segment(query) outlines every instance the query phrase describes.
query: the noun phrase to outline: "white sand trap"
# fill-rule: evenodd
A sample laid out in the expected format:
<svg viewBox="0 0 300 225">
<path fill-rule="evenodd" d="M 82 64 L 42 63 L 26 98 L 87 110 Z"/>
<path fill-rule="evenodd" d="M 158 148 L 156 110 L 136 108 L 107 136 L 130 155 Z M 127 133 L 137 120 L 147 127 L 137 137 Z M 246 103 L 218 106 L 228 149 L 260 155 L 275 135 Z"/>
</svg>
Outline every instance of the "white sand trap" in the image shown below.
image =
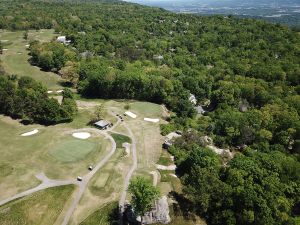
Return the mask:
<svg viewBox="0 0 300 225">
<path fill-rule="evenodd" d="M 73 133 L 72 136 L 79 139 L 87 139 L 92 135 L 90 133 L 86 132 L 80 132 L 76 133 Z"/>
<path fill-rule="evenodd" d="M 1 42 L 8 42 L 8 40 L 1 40 Z"/>
<path fill-rule="evenodd" d="M 137 116 L 137 115 L 129 111 L 126 111 L 125 114 L 130 117 L 135 119 Z"/>
<path fill-rule="evenodd" d="M 159 122 L 159 119 L 145 118 L 143 119 L 146 121 L 155 123 Z"/>
<path fill-rule="evenodd" d="M 57 90 L 56 93 L 62 93 L 64 91 L 62 90 Z"/>
<path fill-rule="evenodd" d="M 172 165 L 168 166 L 160 165 L 156 164 L 156 168 L 159 170 L 176 170 L 176 165 Z"/>
<path fill-rule="evenodd" d="M 39 132 L 39 130 L 37 129 L 36 129 L 32 130 L 32 131 L 21 134 L 21 136 L 30 136 L 35 134 Z"/>
<path fill-rule="evenodd" d="M 1 49 L 4 51 L 5 51 L 9 50 L 6 48 Z"/>
<path fill-rule="evenodd" d="M 17 54 L 21 55 L 23 53 L 19 52 Z"/>
<path fill-rule="evenodd" d="M 47 91 L 48 94 L 53 93 L 53 91 Z"/>
<path fill-rule="evenodd" d="M 26 44 L 25 47 L 30 47 L 30 45 L 28 44 Z"/>
</svg>

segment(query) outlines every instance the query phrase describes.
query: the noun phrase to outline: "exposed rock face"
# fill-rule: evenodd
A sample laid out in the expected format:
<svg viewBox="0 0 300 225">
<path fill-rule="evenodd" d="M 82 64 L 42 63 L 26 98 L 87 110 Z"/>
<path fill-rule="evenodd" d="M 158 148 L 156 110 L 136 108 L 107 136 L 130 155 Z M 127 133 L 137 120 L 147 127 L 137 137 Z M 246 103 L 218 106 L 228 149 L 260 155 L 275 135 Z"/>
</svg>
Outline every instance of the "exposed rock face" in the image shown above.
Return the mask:
<svg viewBox="0 0 300 225">
<path fill-rule="evenodd" d="M 168 203 L 167 198 L 168 197 L 164 196 L 156 202 L 155 208 L 151 211 L 145 214 L 145 216 L 143 216 L 143 224 L 150 224 L 157 223 L 168 224 L 171 220 L 171 219 L 169 215 L 169 207 Z M 132 210 L 127 210 L 127 216 L 128 220 L 133 221 L 131 222 L 141 221 L 141 217 L 140 216 L 136 218 L 134 216 L 134 212 L 133 214 Z"/>
</svg>

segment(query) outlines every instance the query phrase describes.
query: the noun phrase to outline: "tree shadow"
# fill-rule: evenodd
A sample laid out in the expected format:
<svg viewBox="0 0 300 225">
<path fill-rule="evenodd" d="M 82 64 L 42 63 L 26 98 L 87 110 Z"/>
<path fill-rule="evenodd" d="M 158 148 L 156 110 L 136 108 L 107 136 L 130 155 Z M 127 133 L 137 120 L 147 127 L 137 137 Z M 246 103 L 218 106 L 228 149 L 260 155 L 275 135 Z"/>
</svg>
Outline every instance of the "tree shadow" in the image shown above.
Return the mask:
<svg viewBox="0 0 300 225">
<path fill-rule="evenodd" d="M 108 216 L 110 223 L 108 224 L 113 225 L 118 225 L 119 223 L 119 207 L 116 205 L 111 211 Z"/>
<path fill-rule="evenodd" d="M 175 218 L 176 217 L 182 216 L 183 218 L 187 220 L 191 220 L 196 221 L 196 219 L 193 208 L 194 208 L 193 203 L 182 195 L 174 191 L 173 191 L 169 193 L 169 197 L 173 198 L 173 199 L 177 202 L 172 204 L 172 207 Z"/>
</svg>

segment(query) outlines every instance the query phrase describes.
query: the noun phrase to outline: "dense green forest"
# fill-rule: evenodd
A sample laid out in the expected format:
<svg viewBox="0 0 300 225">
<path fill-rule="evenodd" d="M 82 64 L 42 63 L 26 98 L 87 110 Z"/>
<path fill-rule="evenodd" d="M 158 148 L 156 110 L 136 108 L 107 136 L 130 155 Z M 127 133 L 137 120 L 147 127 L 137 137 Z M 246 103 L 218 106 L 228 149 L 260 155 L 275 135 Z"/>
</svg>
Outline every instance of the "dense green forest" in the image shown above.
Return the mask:
<svg viewBox="0 0 300 225">
<path fill-rule="evenodd" d="M 50 125 L 63 122 L 68 122 L 72 121 L 73 117 L 77 110 L 77 107 L 71 91 L 67 89 L 64 90 L 63 95 L 63 99 L 61 105 L 59 103 L 55 98 L 48 98 L 47 89 L 31 78 L 26 76 L 19 78 L 12 76 L 9 77 L 1 75 L 0 78 L 0 113 L 6 115 L 13 117 L 11 118 L 21 119 L 25 123 L 30 123 L 34 122 L 47 125 Z"/>
<path fill-rule="evenodd" d="M 82 96 L 105 98 L 124 98 L 144 100 L 165 104 L 174 113 L 169 120 L 170 123 L 161 127 L 163 134 L 176 130 L 184 130 L 186 134 L 170 150 L 175 156 L 179 174 L 184 185 L 185 197 L 190 200 L 195 212 L 206 218 L 210 224 L 296 224 L 295 216 L 299 215 L 300 199 L 299 159 L 300 143 L 300 35 L 288 27 L 257 20 L 218 16 L 204 16 L 174 14 L 161 9 L 141 6 L 117 1 L 89 1 L 84 3 L 67 1 L 4 1 L 0 1 L 0 28 L 14 30 L 53 28 L 60 35 L 66 35 L 71 45 L 58 44 L 55 40 L 49 43 L 32 42 L 30 48 L 32 62 L 45 70 L 55 71 L 74 86 Z M 232 161 L 224 163 L 218 156 L 202 147 L 200 137 L 206 135 L 211 136 L 217 146 L 240 150 Z M 194 94 L 199 102 L 208 111 L 201 115 L 197 115 L 193 105 L 188 99 L 190 94 Z M 2 105 L 9 105 L 9 101 L 5 98 Z M 14 82 L 3 78 L 3 82 Z"/>
</svg>

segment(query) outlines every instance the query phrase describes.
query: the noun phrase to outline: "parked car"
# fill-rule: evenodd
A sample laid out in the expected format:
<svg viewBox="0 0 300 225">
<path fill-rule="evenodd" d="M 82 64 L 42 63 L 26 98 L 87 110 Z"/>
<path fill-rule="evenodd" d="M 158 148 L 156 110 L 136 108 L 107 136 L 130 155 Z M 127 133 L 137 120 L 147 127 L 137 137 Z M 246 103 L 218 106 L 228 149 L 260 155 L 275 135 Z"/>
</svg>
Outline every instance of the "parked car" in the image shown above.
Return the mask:
<svg viewBox="0 0 300 225">
<path fill-rule="evenodd" d="M 83 180 L 82 177 L 78 176 L 77 179 L 77 181 L 82 181 Z"/>
<path fill-rule="evenodd" d="M 87 168 L 91 171 L 93 170 L 93 166 L 91 165 Z"/>
</svg>

